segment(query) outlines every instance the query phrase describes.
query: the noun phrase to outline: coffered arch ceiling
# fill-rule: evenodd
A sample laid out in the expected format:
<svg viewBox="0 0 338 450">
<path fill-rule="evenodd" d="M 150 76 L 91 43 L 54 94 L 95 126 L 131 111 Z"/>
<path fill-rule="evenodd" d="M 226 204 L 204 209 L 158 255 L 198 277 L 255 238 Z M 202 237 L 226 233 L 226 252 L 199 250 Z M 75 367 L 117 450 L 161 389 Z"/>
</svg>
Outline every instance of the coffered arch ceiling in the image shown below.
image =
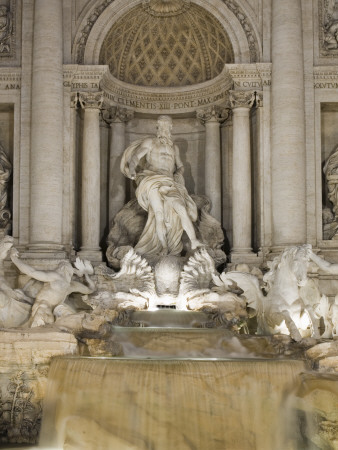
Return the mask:
<svg viewBox="0 0 338 450">
<path fill-rule="evenodd" d="M 220 61 L 239 63 L 250 63 L 260 62 L 262 57 L 262 49 L 258 27 L 246 0 L 127 0 L 93 0 L 92 7 L 81 17 L 73 40 L 72 61 L 77 64 L 94 65 L 104 61 L 110 65 L 113 73 L 122 72 L 124 77 L 126 68 L 122 66 L 126 60 L 124 56 L 128 55 L 123 46 L 130 49 L 140 52 L 133 40 L 137 34 L 145 39 L 146 30 L 134 14 L 138 14 L 147 20 L 155 34 L 156 28 L 152 21 L 166 23 L 166 27 L 157 28 L 162 37 L 169 34 L 169 27 L 174 33 L 173 37 L 177 43 L 180 37 L 184 43 L 184 30 L 179 37 L 172 26 L 175 22 L 183 24 L 184 20 L 190 31 L 186 32 L 183 50 L 187 52 L 188 45 L 192 44 L 201 51 L 197 54 L 194 49 L 189 73 L 190 81 L 183 80 L 178 67 L 182 69 L 184 58 L 174 69 L 177 73 L 175 83 L 171 75 L 163 74 L 164 81 L 158 81 L 157 87 L 175 85 L 183 89 L 186 82 L 195 83 L 195 79 L 212 77 L 220 67 Z M 141 52 L 138 58 L 140 75 L 138 82 L 136 73 L 134 83 L 143 82 L 145 86 L 151 85 L 155 80 L 149 81 L 151 74 L 142 68 L 144 64 L 141 53 L 146 53 L 151 45 L 157 49 L 155 40 L 151 37 L 148 45 L 146 41 L 142 43 Z M 109 52 L 108 47 L 113 44 L 111 40 L 117 29 L 122 30 L 125 40 L 120 45 L 121 66 L 119 66 L 117 53 L 112 56 Z M 157 66 L 161 63 L 168 53 L 172 56 L 172 52 L 181 52 L 172 44 L 173 48 L 166 48 L 158 41 L 160 57 L 159 62 L 152 63 Z M 222 45 L 215 50 L 211 51 L 213 29 L 217 30 Z M 193 69 L 202 53 L 203 64 L 199 64 L 200 70 L 199 74 Z M 204 27 L 200 26 L 198 20 L 202 11 L 205 19 Z M 130 60 L 130 77 L 136 62 Z M 126 28 L 130 23 L 129 35 L 126 29 L 118 27 L 124 24 Z M 176 61 L 170 63 L 172 67 L 177 63 L 177 54 Z M 165 63 L 169 65 L 169 55 Z"/>
<path fill-rule="evenodd" d="M 148 0 L 134 7 L 114 23 L 104 39 L 99 56 L 99 63 L 108 65 L 112 75 L 119 80 L 130 84 L 142 86 L 174 87 L 192 85 L 213 79 L 222 72 L 225 64 L 234 62 L 234 53 L 229 37 L 219 21 L 204 8 L 187 0 Z"/>
</svg>

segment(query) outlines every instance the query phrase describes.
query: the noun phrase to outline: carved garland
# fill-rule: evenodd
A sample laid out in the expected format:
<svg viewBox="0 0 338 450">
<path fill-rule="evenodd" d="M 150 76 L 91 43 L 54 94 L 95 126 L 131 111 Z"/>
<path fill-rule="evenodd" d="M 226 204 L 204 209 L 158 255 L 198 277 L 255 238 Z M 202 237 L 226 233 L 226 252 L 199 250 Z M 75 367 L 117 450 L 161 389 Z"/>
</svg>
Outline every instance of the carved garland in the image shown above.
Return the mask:
<svg viewBox="0 0 338 450">
<path fill-rule="evenodd" d="M 253 63 L 258 61 L 258 54 L 254 32 L 250 23 L 242 9 L 232 0 L 222 0 L 226 5 L 235 15 L 239 21 L 246 35 L 250 51 L 250 61 Z"/>
<path fill-rule="evenodd" d="M 222 0 L 225 5 L 233 12 L 239 21 L 246 35 L 250 51 L 250 61 L 253 63 L 258 61 L 258 54 L 255 36 L 251 25 L 242 9 L 236 4 L 234 0 Z M 87 25 L 82 29 L 80 37 L 77 42 L 77 48 L 76 61 L 79 65 L 84 63 L 84 56 L 86 44 L 90 33 L 94 25 L 98 18 L 102 13 L 114 0 L 105 0 L 102 4 L 96 7 L 87 20 Z"/>
<path fill-rule="evenodd" d="M 94 25 L 98 18 L 102 13 L 114 0 L 104 0 L 102 4 L 96 7 L 87 20 L 87 25 L 83 28 L 81 32 L 81 36 L 77 42 L 78 47 L 77 50 L 76 60 L 78 64 L 83 64 L 84 60 L 84 56 L 86 44 L 90 33 Z"/>
</svg>

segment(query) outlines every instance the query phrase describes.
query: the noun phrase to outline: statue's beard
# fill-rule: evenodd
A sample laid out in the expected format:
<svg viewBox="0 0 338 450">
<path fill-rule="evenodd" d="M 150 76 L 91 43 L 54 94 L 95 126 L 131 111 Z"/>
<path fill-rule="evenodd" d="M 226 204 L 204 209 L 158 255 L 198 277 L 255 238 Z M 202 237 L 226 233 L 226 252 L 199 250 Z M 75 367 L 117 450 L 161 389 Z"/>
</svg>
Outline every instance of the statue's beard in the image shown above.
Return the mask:
<svg viewBox="0 0 338 450">
<path fill-rule="evenodd" d="M 173 146 L 173 142 L 171 138 L 170 133 L 159 130 L 157 137 L 161 144 L 172 146 Z"/>
</svg>

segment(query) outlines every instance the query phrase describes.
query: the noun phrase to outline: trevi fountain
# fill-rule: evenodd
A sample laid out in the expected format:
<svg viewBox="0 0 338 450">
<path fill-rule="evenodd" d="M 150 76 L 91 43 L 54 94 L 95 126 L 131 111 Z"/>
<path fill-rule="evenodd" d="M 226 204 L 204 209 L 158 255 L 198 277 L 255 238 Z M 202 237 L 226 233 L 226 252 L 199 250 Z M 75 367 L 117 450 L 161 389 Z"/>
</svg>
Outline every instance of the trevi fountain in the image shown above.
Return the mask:
<svg viewBox="0 0 338 450">
<path fill-rule="evenodd" d="M 335 450 L 338 444 L 338 0 L 0 0 L 0 448 L 90 450 Z"/>
</svg>

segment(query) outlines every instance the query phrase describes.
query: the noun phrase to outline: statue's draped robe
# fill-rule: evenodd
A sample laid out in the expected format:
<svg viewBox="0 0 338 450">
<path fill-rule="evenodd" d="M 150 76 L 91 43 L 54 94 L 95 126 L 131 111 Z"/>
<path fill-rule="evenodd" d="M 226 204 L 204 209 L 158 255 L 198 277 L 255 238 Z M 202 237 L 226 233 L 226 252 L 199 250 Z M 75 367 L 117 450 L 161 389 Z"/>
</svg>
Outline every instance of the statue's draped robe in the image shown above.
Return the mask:
<svg viewBox="0 0 338 450">
<path fill-rule="evenodd" d="M 173 208 L 173 202 L 180 203 L 186 210 L 193 223 L 197 220 L 197 209 L 196 205 L 188 193 L 184 185 L 177 182 L 170 176 L 146 169 L 139 171 L 136 177 L 136 197 L 141 207 L 148 212 L 148 216 L 146 224 L 135 250 L 142 255 L 155 255 L 160 253 L 163 248 L 156 231 L 155 214 L 149 202 L 149 194 L 152 190 L 156 190 L 160 196 L 163 204 L 164 221 L 166 232 L 166 238 L 168 250 L 168 254 L 175 255 L 179 255 L 182 250 L 182 236 L 183 230 L 180 217 Z M 121 163 L 121 170 L 125 176 L 131 178 L 129 170 L 129 163 L 131 159 L 144 139 L 141 139 L 130 145 L 124 152 Z"/>
</svg>

